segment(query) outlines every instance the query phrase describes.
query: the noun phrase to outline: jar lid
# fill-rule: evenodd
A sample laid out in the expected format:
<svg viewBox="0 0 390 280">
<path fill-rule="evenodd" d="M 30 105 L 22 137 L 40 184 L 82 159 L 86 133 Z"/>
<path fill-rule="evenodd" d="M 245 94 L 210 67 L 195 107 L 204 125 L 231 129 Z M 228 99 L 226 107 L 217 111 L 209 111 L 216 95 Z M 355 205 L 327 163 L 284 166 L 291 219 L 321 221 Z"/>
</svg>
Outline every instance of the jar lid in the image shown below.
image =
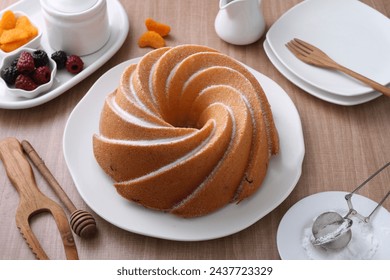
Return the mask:
<svg viewBox="0 0 390 280">
<path fill-rule="evenodd" d="M 52 9 L 58 11 L 56 12 L 69 13 L 80 13 L 85 11 L 93 7 L 98 1 L 99 0 L 81 0 L 83 1 L 77 0 L 58 0 L 54 1 L 44 0 L 45 1 L 47 6 L 48 6 Z"/>
</svg>

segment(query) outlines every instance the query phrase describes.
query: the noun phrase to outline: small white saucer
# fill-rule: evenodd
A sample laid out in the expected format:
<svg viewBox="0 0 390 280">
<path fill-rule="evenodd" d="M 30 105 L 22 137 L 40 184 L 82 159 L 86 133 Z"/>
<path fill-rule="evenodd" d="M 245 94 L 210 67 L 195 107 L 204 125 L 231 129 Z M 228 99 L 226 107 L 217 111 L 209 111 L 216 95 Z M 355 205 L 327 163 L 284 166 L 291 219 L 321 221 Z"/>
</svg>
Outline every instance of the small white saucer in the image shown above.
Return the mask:
<svg viewBox="0 0 390 280">
<path fill-rule="evenodd" d="M 348 211 L 347 203 L 344 197 L 349 193 L 332 191 L 333 192 L 322 192 L 304 198 L 291 207 L 286 213 L 280 222 L 277 233 L 277 245 L 280 257 L 285 260 L 295 260 L 318 259 L 322 260 L 343 259 L 390 259 L 390 212 L 383 207 L 380 207 L 371 218 L 370 224 L 364 225 L 364 230 L 358 232 L 358 228 L 362 227 L 359 220 L 353 218 L 354 225 L 352 227 L 352 239 L 348 246 L 341 250 L 337 251 L 326 251 L 321 248 L 315 248 L 309 241 L 309 232 L 316 217 L 322 213 L 328 211 L 335 211 L 344 216 Z M 361 214 L 366 216 L 370 214 L 379 203 L 360 195 L 354 193 L 352 200 L 355 209 Z"/>
</svg>

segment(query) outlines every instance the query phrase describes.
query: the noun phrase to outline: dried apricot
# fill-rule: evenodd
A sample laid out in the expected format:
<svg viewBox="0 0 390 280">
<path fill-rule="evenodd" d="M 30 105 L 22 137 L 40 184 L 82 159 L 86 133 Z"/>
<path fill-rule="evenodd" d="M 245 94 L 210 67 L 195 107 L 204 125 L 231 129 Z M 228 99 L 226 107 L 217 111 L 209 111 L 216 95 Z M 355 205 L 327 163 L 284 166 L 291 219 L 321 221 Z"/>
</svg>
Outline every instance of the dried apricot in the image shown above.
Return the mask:
<svg viewBox="0 0 390 280">
<path fill-rule="evenodd" d="M 18 41 L 15 41 L 10 43 L 2 44 L 0 45 L 0 49 L 4 51 L 5 52 L 10 52 L 22 46 L 27 43 L 30 39 L 28 38 L 24 39 Z"/>
<path fill-rule="evenodd" d="M 8 30 L 4 30 L 0 38 L 0 44 L 4 44 L 11 43 L 17 41 L 23 40 L 29 38 L 29 34 L 27 31 L 20 29 L 12 29 Z"/>
<path fill-rule="evenodd" d="M 6 10 L 8 11 L 5 11 L 0 21 L 0 27 L 5 30 L 12 29 L 15 27 L 16 23 L 16 17 L 14 13 L 10 10 Z"/>
<path fill-rule="evenodd" d="M 33 26 L 27 16 L 22 16 L 17 19 L 15 27 L 17 29 L 21 29 L 27 31 L 30 37 L 32 38 L 38 35 L 38 31 L 36 27 Z"/>
<path fill-rule="evenodd" d="M 25 44 L 34 38 L 38 35 L 38 30 L 30 21 L 27 16 L 16 17 L 12 11 L 6 11 L 3 15 L 0 21 L 0 49 L 6 52 L 10 52 L 16 49 Z"/>
<path fill-rule="evenodd" d="M 165 46 L 165 41 L 161 35 L 154 31 L 146 31 L 139 39 L 138 43 L 139 47 L 151 47 L 157 49 Z"/>
<path fill-rule="evenodd" d="M 170 26 L 156 21 L 151 18 L 147 18 L 145 21 L 145 24 L 148 30 L 150 31 L 154 31 L 156 32 L 163 37 L 167 36 L 169 33 L 171 28 L 170 27 Z"/>
</svg>

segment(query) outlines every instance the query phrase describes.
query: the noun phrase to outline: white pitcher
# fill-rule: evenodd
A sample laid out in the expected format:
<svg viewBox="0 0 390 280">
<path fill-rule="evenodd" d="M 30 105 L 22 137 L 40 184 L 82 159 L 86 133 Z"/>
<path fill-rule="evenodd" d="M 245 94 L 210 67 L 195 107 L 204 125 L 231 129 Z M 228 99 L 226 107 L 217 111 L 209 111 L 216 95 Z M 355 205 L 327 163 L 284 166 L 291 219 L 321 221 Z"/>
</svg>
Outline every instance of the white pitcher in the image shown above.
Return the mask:
<svg viewBox="0 0 390 280">
<path fill-rule="evenodd" d="M 215 20 L 215 28 L 216 32 L 220 38 L 229 43 L 237 45 L 247 45 L 256 42 L 263 35 L 265 28 L 265 23 L 261 8 L 261 0 L 220 0 L 219 7 L 220 9 Z"/>
</svg>

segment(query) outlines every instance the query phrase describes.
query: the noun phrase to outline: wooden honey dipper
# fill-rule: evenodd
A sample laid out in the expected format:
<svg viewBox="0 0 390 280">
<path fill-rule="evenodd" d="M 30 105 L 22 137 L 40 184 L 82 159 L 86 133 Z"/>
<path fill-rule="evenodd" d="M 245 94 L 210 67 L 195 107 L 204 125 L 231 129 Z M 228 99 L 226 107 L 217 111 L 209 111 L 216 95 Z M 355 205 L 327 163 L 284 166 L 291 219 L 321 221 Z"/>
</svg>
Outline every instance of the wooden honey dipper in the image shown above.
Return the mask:
<svg viewBox="0 0 390 280">
<path fill-rule="evenodd" d="M 72 229 L 74 233 L 81 237 L 85 238 L 89 238 L 95 235 L 97 232 L 96 222 L 93 216 L 88 212 L 84 210 L 78 210 L 75 206 L 62 188 L 52 174 L 38 154 L 29 142 L 24 139 L 21 144 L 24 150 L 33 163 L 37 168 L 64 205 L 71 214 L 70 219 L 70 224 Z"/>
</svg>

